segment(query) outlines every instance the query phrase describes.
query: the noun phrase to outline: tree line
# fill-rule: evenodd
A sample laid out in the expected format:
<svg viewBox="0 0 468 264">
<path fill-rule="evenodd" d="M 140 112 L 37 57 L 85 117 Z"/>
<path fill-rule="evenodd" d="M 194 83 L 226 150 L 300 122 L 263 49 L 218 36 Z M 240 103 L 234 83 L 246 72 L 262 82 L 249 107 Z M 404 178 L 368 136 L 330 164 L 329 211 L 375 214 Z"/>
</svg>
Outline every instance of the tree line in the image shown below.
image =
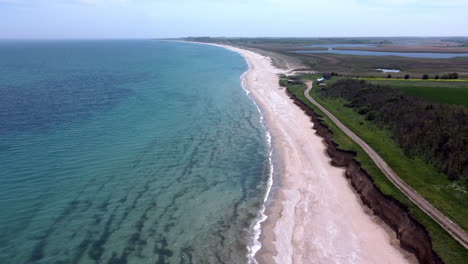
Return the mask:
<svg viewBox="0 0 468 264">
<path fill-rule="evenodd" d="M 336 82 L 327 88 L 320 89 L 319 94 L 329 97 L 342 97 L 350 102 L 345 105 L 354 109 L 368 120 L 380 127 L 389 129 L 392 136 L 409 157 L 420 157 L 432 164 L 440 171 L 446 174 L 451 181 L 461 179 L 468 183 L 468 109 L 462 106 L 451 105 L 435 103 L 424 98 L 403 95 L 399 90 L 387 86 L 371 84 L 363 80 L 343 79 Z"/>
<path fill-rule="evenodd" d="M 453 73 L 444 74 L 441 76 L 440 77 L 437 73 L 433 78 L 437 80 L 440 79 L 458 79 L 459 77 L 458 73 L 455 72 Z M 425 80 L 430 79 L 430 76 L 427 74 L 423 74 L 421 78 L 421 79 Z M 410 79 L 410 75 L 409 74 L 405 74 L 404 79 Z M 388 73 L 387 78 L 392 78 L 392 75 Z"/>
</svg>

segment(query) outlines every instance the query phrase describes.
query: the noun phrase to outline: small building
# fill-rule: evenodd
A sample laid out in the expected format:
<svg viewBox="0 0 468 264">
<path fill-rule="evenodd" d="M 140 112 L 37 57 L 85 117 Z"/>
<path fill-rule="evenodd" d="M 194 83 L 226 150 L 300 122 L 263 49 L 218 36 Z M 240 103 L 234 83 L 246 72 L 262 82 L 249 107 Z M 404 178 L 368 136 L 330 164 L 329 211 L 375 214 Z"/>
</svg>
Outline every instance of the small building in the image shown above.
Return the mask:
<svg viewBox="0 0 468 264">
<path fill-rule="evenodd" d="M 317 81 L 319 83 L 323 82 L 325 79 L 326 78 L 321 77 L 323 78 L 318 78 Z"/>
<path fill-rule="evenodd" d="M 323 78 L 327 80 L 330 80 L 332 76 L 332 74 L 330 73 L 323 73 Z"/>
<path fill-rule="evenodd" d="M 287 84 L 291 84 L 295 85 L 299 84 L 303 84 L 304 83 L 300 80 L 289 79 L 287 82 L 289 83 Z"/>
<path fill-rule="evenodd" d="M 326 86 L 326 83 L 322 82 L 323 83 L 319 83 L 319 86 Z"/>
</svg>

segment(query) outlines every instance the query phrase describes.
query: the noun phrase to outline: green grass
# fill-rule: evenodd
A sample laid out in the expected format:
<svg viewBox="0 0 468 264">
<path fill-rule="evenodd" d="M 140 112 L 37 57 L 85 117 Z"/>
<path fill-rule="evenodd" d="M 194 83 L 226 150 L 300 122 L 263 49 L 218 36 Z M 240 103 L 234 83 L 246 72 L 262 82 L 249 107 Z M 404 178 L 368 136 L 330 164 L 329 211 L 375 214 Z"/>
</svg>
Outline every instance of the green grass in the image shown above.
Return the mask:
<svg viewBox="0 0 468 264">
<path fill-rule="evenodd" d="M 417 79 L 385 78 L 359 78 L 371 82 L 390 84 L 401 85 L 427 86 L 434 87 L 442 86 L 447 87 L 468 87 L 468 80 L 464 79 Z"/>
<path fill-rule="evenodd" d="M 366 78 L 365 80 L 371 83 L 385 85 L 400 89 L 407 95 L 423 97 L 436 102 L 448 104 L 452 104 L 468 106 L 468 81 L 464 80 L 426 80 L 410 79 L 406 80 L 396 79 Z"/>
<path fill-rule="evenodd" d="M 467 230 L 468 223 L 464 220 L 468 219 L 467 200 L 467 194 L 458 197 L 454 196 L 454 192 L 445 176 L 440 174 L 421 160 L 407 158 L 393 141 L 387 131 L 380 129 L 369 123 L 361 116 L 349 108 L 343 106 L 345 101 L 337 99 L 324 99 L 317 96 L 315 88 L 310 94 L 352 130 L 360 136 L 379 153 L 396 172 L 401 177 L 442 211 L 459 223 Z M 305 89 L 305 85 L 294 85 L 288 87 L 299 99 L 306 103 L 315 111 L 324 116 L 322 119 L 334 133 L 333 140 L 343 149 L 356 151 L 357 155 L 356 159 L 361 163 L 363 167 L 373 178 L 376 184 L 382 192 L 395 198 L 407 206 L 411 215 L 419 222 L 425 226 L 432 238 L 434 250 L 447 263 L 465 263 L 468 258 L 468 252 L 443 229 L 416 206 L 387 179 L 365 152 L 339 129 L 302 95 Z M 312 79 L 316 77 L 308 74 L 307 78 Z"/>
</svg>

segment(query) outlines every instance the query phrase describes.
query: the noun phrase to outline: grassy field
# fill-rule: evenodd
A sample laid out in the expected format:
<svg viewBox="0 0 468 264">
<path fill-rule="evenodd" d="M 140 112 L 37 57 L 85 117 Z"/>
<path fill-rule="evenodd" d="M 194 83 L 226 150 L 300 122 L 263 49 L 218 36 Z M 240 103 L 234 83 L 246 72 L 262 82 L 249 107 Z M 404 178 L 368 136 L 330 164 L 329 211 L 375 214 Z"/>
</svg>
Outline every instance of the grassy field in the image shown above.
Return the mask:
<svg viewBox="0 0 468 264">
<path fill-rule="evenodd" d="M 385 79 L 381 78 L 377 79 L 366 78 L 366 81 L 376 84 L 387 85 L 402 90 L 405 94 L 413 96 L 419 96 L 441 103 L 461 105 L 468 106 L 468 80 L 432 80 L 410 79 L 406 80 L 396 79 Z"/>
<path fill-rule="evenodd" d="M 433 79 L 407 79 L 385 78 L 359 78 L 371 82 L 376 82 L 382 84 L 405 85 L 419 86 L 432 87 L 437 87 L 441 86 L 446 87 L 468 87 L 468 79 L 437 79 L 439 80 Z"/>
<path fill-rule="evenodd" d="M 331 100 L 318 97 L 314 88 L 310 94 L 352 130 L 360 136 L 380 154 L 396 172 L 425 197 L 446 214 L 468 230 L 468 216 L 467 193 L 457 192 L 460 186 L 449 182 L 444 176 L 437 173 L 434 169 L 418 159 L 411 159 L 407 158 L 392 139 L 387 131 L 377 128 L 351 109 L 344 107 L 345 101 L 336 99 Z M 436 223 L 411 202 L 385 177 L 363 150 L 352 141 L 327 118 L 323 116 L 324 120 L 334 133 L 334 140 L 343 149 L 352 150 L 358 153 L 356 158 L 373 178 L 378 187 L 385 193 L 397 199 L 407 206 L 412 216 L 427 228 L 433 241 L 434 249 L 446 263 L 465 263 L 468 258 L 468 252 Z M 306 100 L 303 94 L 305 85 L 293 85 L 288 88 L 316 111 L 321 112 Z M 316 77 L 310 75 L 306 77 L 312 79 Z"/>
<path fill-rule="evenodd" d="M 308 53 L 310 54 L 292 55 L 290 56 L 300 56 L 304 63 L 313 69 L 320 72 L 337 72 L 344 75 L 354 76 L 379 77 L 386 77 L 388 73 L 379 72 L 375 70 L 379 68 L 392 69 L 398 69 L 402 71 L 398 73 L 392 73 L 393 76 L 403 77 L 406 73 L 414 77 L 420 77 L 424 74 L 428 74 L 432 76 L 436 74 L 440 75 L 452 72 L 459 72 L 461 77 L 468 76 L 468 57 L 461 57 L 449 59 L 431 59 L 411 58 L 391 56 L 380 57 L 376 56 L 361 56 L 334 54 L 318 54 Z"/>
</svg>

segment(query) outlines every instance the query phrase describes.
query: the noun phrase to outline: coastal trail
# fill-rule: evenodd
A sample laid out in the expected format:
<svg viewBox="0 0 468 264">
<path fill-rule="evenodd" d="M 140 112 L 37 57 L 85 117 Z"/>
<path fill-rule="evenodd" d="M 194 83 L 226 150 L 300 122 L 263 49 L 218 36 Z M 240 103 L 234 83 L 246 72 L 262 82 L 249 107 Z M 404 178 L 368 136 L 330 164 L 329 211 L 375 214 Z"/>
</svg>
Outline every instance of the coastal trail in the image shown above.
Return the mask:
<svg viewBox="0 0 468 264">
<path fill-rule="evenodd" d="M 415 204 L 442 227 L 455 239 L 468 250 L 468 237 L 467 233 L 436 208 L 419 194 L 411 187 L 402 180 L 380 156 L 377 152 L 373 149 L 363 140 L 342 123 L 330 112 L 311 97 L 309 93 L 312 88 L 312 81 L 306 81 L 307 88 L 304 93 L 305 97 L 318 108 L 337 126 L 352 140 L 362 148 L 369 156 L 389 180 L 404 194 Z"/>
</svg>

